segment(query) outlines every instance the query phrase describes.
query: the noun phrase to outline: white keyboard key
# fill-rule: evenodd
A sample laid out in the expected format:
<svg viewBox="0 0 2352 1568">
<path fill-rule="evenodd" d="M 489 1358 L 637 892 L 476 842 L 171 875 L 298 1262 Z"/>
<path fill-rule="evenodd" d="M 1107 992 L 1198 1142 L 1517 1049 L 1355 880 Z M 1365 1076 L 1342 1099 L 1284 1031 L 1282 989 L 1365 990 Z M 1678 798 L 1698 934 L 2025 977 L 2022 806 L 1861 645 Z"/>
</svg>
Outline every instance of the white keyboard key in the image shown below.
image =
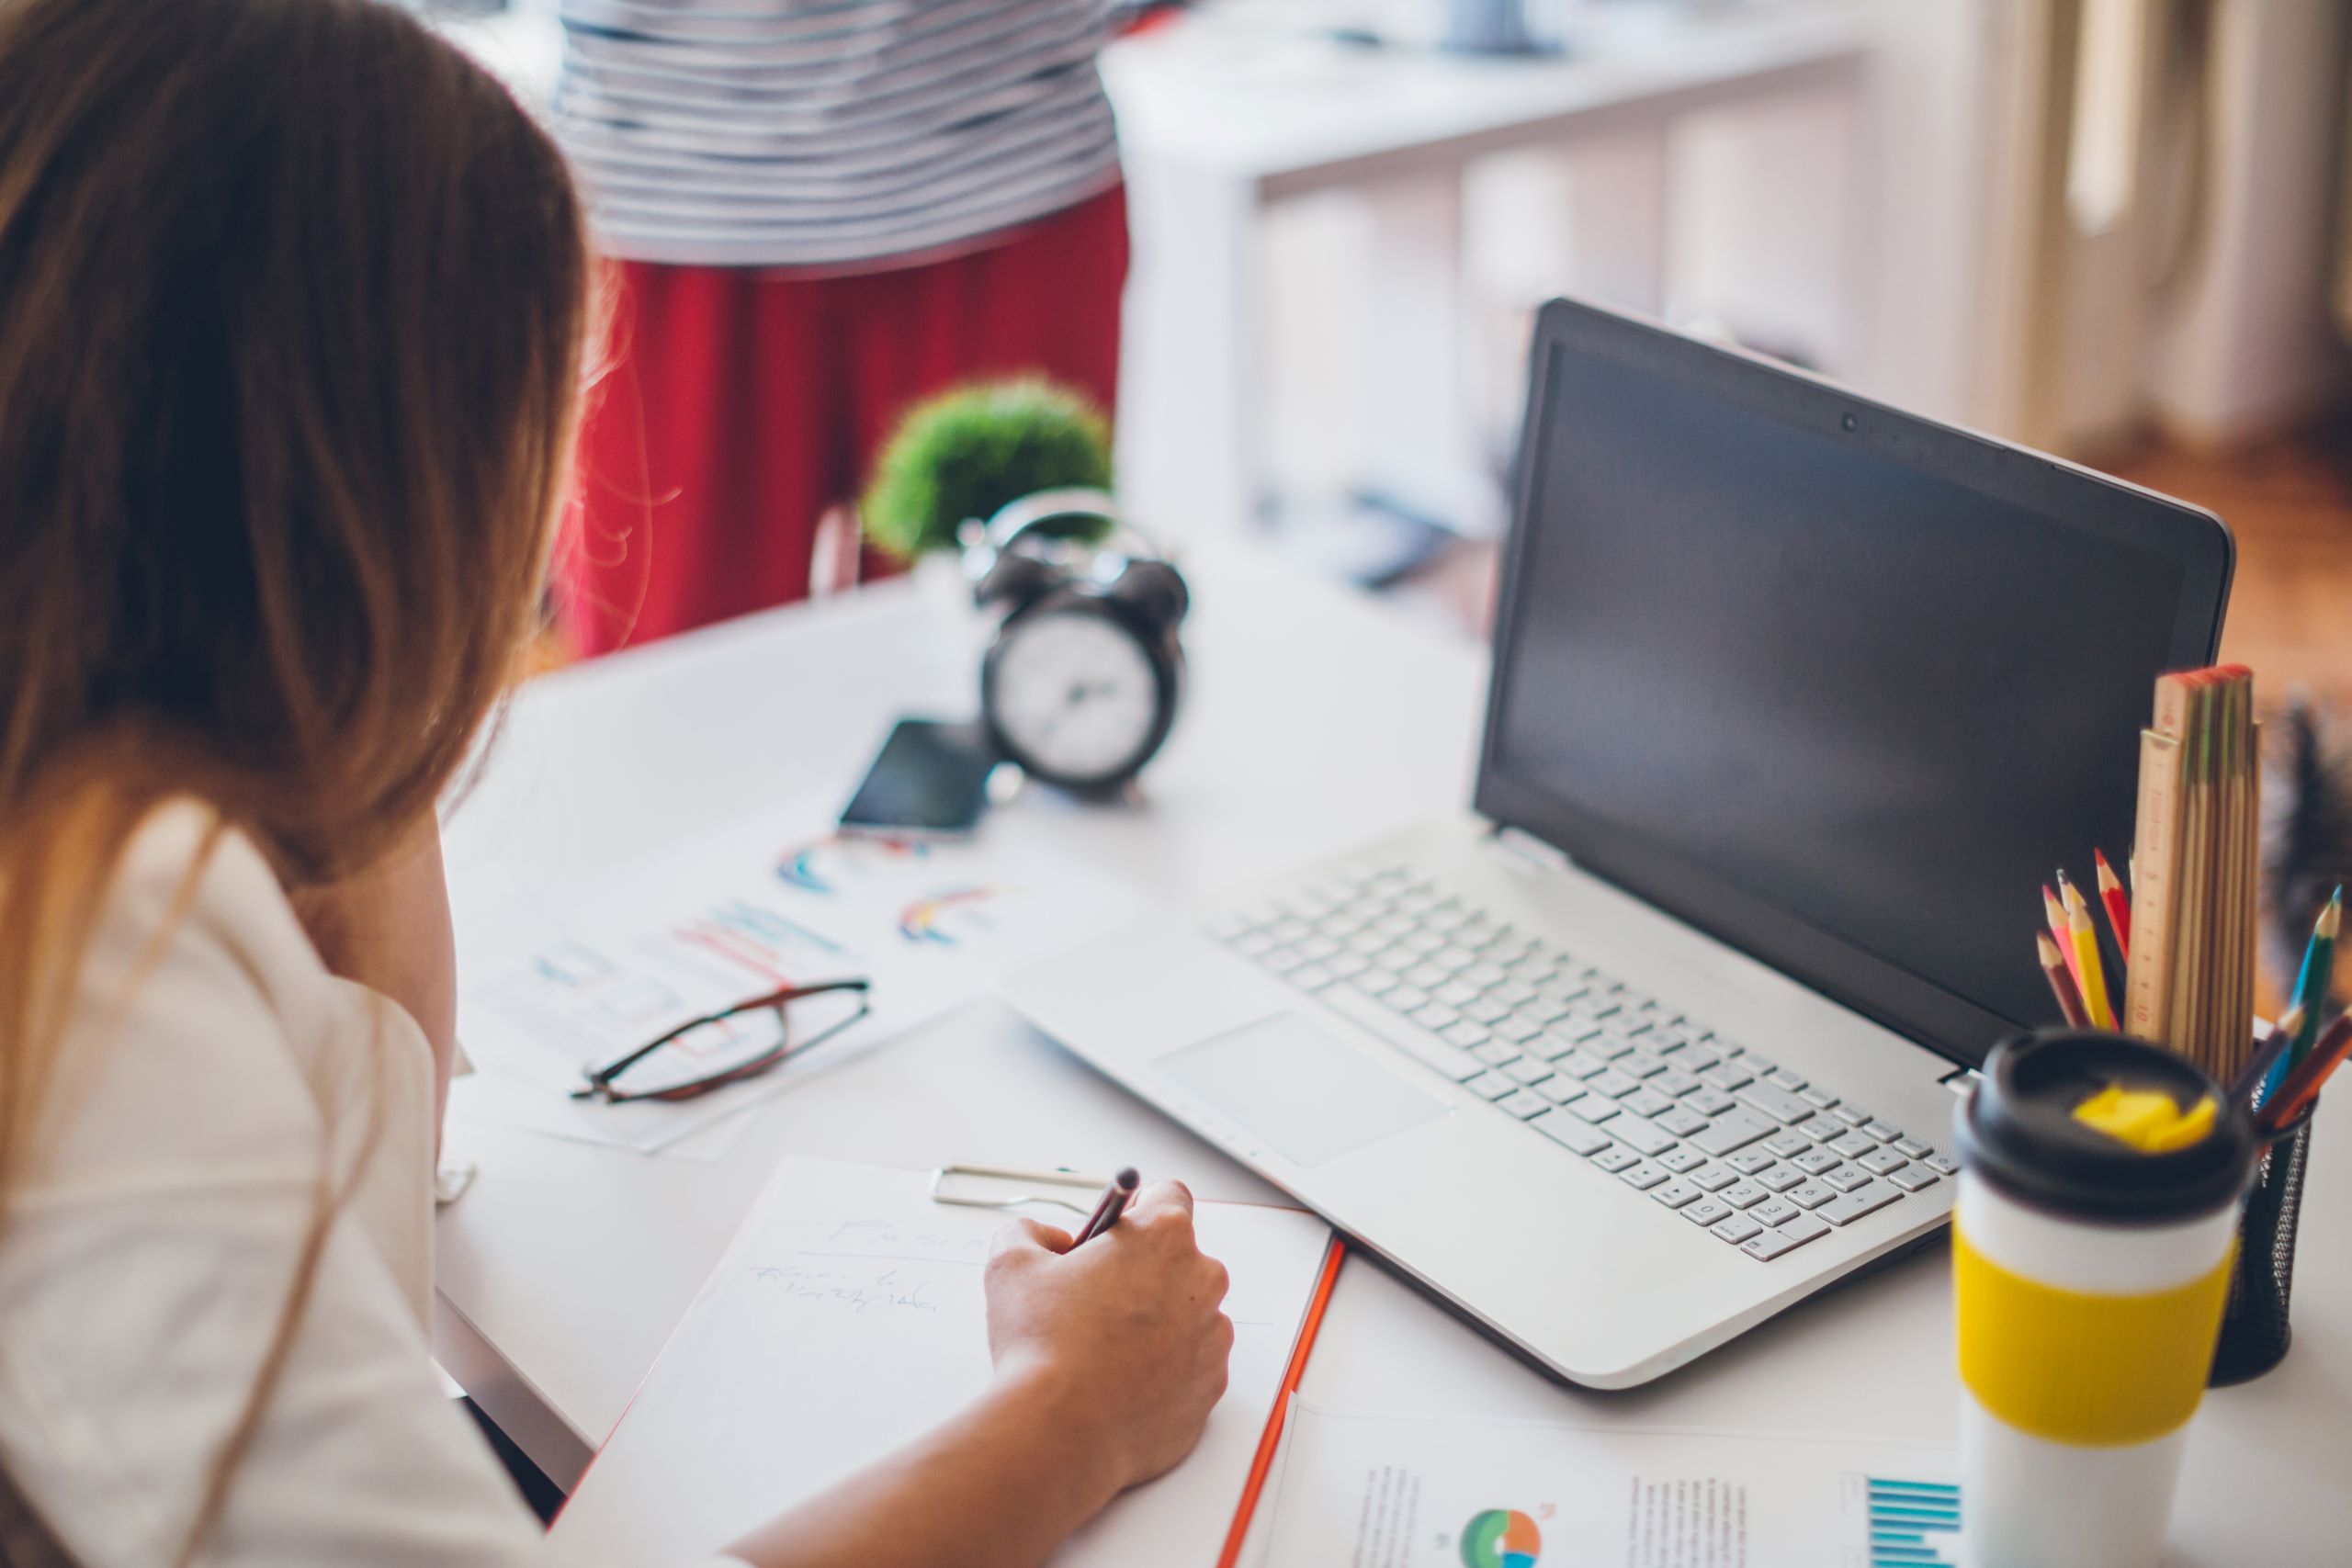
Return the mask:
<svg viewBox="0 0 2352 1568">
<path fill-rule="evenodd" d="M 1628 1168 L 1640 1162 L 1640 1156 L 1631 1149 L 1613 1144 L 1610 1146 L 1590 1156 L 1592 1164 L 1602 1170 L 1613 1173 Z"/>
<path fill-rule="evenodd" d="M 1783 1196 L 1764 1200 L 1747 1211 L 1750 1217 L 1764 1224 L 1776 1226 L 1804 1213 L 1802 1209 Z"/>
<path fill-rule="evenodd" d="M 1751 1111 L 1736 1109 L 1717 1120 L 1705 1131 L 1691 1136 L 1692 1145 L 1705 1153 L 1719 1156 L 1729 1154 L 1770 1134 L 1774 1131 L 1772 1124 Z"/>
<path fill-rule="evenodd" d="M 1588 1087 L 1597 1093 L 1619 1100 L 1639 1088 L 1637 1081 L 1611 1069 L 1605 1069 L 1588 1079 Z"/>
<path fill-rule="evenodd" d="M 1635 1149 L 1645 1156 L 1654 1156 L 1675 1145 L 1677 1140 L 1645 1119 L 1634 1114 L 1620 1114 L 1610 1124 L 1609 1130 L 1618 1141 Z"/>
<path fill-rule="evenodd" d="M 1891 1147 L 1881 1147 L 1862 1155 L 1855 1163 L 1873 1176 L 1884 1176 L 1908 1163 L 1905 1156 Z"/>
<path fill-rule="evenodd" d="M 1544 1113 L 1552 1109 L 1550 1102 L 1525 1088 L 1520 1088 L 1497 1102 L 1499 1108 L 1522 1120 L 1527 1120 Z"/>
<path fill-rule="evenodd" d="M 1481 997 L 1461 1009 L 1466 1019 L 1482 1025 L 1489 1025 L 1511 1016 L 1510 1010 L 1489 998 Z"/>
<path fill-rule="evenodd" d="M 1353 953 L 1342 953 L 1332 959 L 1326 965 L 1335 976 L 1343 979 L 1352 979 L 1365 973 L 1370 967 L 1369 961 L 1361 955 Z"/>
<path fill-rule="evenodd" d="M 1432 1001 L 1418 1009 L 1410 1010 L 1408 1016 L 1434 1032 L 1463 1021 L 1458 1013 L 1442 1004 Z"/>
<path fill-rule="evenodd" d="M 1544 1033 L 1544 1025 L 1517 1014 L 1513 1014 L 1493 1024 L 1494 1032 L 1499 1036 L 1521 1043 L 1532 1042 Z"/>
<path fill-rule="evenodd" d="M 1708 1124 L 1706 1119 L 1686 1107 L 1668 1102 L 1666 1110 L 1652 1116 L 1657 1124 L 1678 1136 L 1687 1137 L 1704 1130 Z"/>
<path fill-rule="evenodd" d="M 1311 993 L 1318 993 L 1337 982 L 1339 977 L 1322 964 L 1309 963 L 1293 971 L 1288 977 L 1292 985 L 1300 989 Z"/>
<path fill-rule="evenodd" d="M 1797 1093 L 1806 1088 L 1806 1082 L 1803 1077 L 1785 1069 L 1775 1069 L 1766 1075 L 1766 1082 L 1772 1087 L 1792 1094 Z"/>
<path fill-rule="evenodd" d="M 1464 1087 L 1489 1100 L 1498 1100 L 1518 1090 L 1521 1087 L 1501 1073 L 1489 1069 L 1468 1080 Z"/>
<path fill-rule="evenodd" d="M 1834 1144 L 1841 1136 L 1859 1136 L 1859 1134 L 1850 1134 L 1833 1117 L 1816 1117 L 1792 1130 L 1812 1142 L 1826 1145 Z"/>
<path fill-rule="evenodd" d="M 1923 1165 L 1910 1164 L 1888 1173 L 1887 1179 L 1906 1191 L 1917 1191 L 1939 1179 L 1937 1173 Z"/>
<path fill-rule="evenodd" d="M 1702 1080 L 1710 1086 L 1727 1093 L 1735 1093 L 1749 1085 L 1753 1080 L 1752 1075 L 1729 1063 L 1721 1063 L 1701 1074 Z"/>
<path fill-rule="evenodd" d="M 1678 1099 L 1689 1096 L 1701 1087 L 1695 1076 L 1679 1069 L 1669 1067 L 1649 1080 L 1649 1086 L 1660 1093 Z M 1702 1114 L 1716 1114 L 1713 1111 L 1702 1111 Z"/>
<path fill-rule="evenodd" d="M 1482 998 L 1476 987 L 1464 985 L 1457 979 L 1447 981 L 1436 987 L 1432 993 L 1436 1000 L 1457 1009 L 1465 1009 Z"/>
<path fill-rule="evenodd" d="M 1881 1143 L 1893 1143 L 1903 1138 L 1904 1134 L 1900 1130 L 1882 1121 L 1873 1120 L 1866 1123 L 1861 1130 Z"/>
<path fill-rule="evenodd" d="M 1736 1091 L 1736 1096 L 1741 1101 L 1782 1123 L 1793 1124 L 1803 1122 L 1813 1115 L 1813 1108 L 1792 1093 L 1775 1088 L 1767 1083 L 1755 1083 Z"/>
<path fill-rule="evenodd" d="M 1410 1014 L 1432 1004 L 1432 1000 L 1425 990 L 1401 982 L 1383 998 L 1385 1004 L 1393 1010 L 1401 1013 Z"/>
<path fill-rule="evenodd" d="M 1787 1199 L 1804 1208 L 1815 1209 L 1828 1203 L 1838 1196 L 1836 1190 L 1820 1181 L 1808 1181 L 1790 1190 L 1785 1195 Z"/>
<path fill-rule="evenodd" d="M 1843 1103 L 1831 1108 L 1831 1115 L 1849 1125 L 1858 1126 L 1864 1125 L 1872 1119 L 1868 1111 L 1849 1103 Z"/>
<path fill-rule="evenodd" d="M 1657 1162 L 1667 1168 L 1679 1174 L 1688 1174 L 1695 1171 L 1707 1163 L 1704 1155 L 1684 1144 L 1657 1156 Z"/>
<path fill-rule="evenodd" d="M 1929 1152 L 1928 1145 L 1916 1139 L 1906 1137 L 1897 1140 L 1894 1145 L 1896 1151 L 1904 1155 L 1906 1158 L 1918 1159 Z"/>
<path fill-rule="evenodd" d="M 1686 1179 L 1673 1179 L 1653 1188 L 1649 1192 L 1652 1199 L 1669 1208 L 1679 1208 L 1703 1196 L 1702 1190 Z"/>
<path fill-rule="evenodd" d="M 1769 1190 L 1777 1193 L 1784 1192 L 1803 1183 L 1806 1179 L 1805 1175 L 1788 1164 L 1776 1163 L 1755 1174 L 1755 1179 Z"/>
<path fill-rule="evenodd" d="M 1898 1201 L 1902 1195 L 1899 1190 L 1885 1183 L 1874 1181 L 1817 1207 L 1815 1212 L 1818 1217 L 1833 1224 L 1843 1225 Z"/>
<path fill-rule="evenodd" d="M 1719 1195 L 1724 1201 L 1736 1208 L 1747 1209 L 1772 1195 L 1766 1189 L 1752 1180 L 1745 1180 L 1723 1190 Z"/>
<path fill-rule="evenodd" d="M 1673 1107 L 1673 1101 L 1644 1087 L 1622 1098 L 1620 1103 L 1625 1110 L 1638 1115 L 1654 1118 Z"/>
<path fill-rule="evenodd" d="M 1871 1174 L 1853 1165 L 1841 1165 L 1820 1175 L 1820 1181 L 1842 1193 L 1853 1190 L 1868 1183 L 1871 1179 Z"/>
<path fill-rule="evenodd" d="M 1717 1089 L 1702 1085 L 1683 1097 L 1684 1102 L 1700 1114 L 1711 1117 L 1718 1116 L 1734 1109 L 1737 1103 L 1733 1097 Z"/>
<path fill-rule="evenodd" d="M 1693 1173 L 1690 1179 L 1704 1190 L 1711 1192 L 1719 1191 L 1737 1183 L 1740 1179 L 1737 1174 L 1726 1167 L 1718 1165 L 1708 1167 Z"/>
<path fill-rule="evenodd" d="M 1771 1260 L 1815 1238 L 1810 1235 L 1793 1235 L 1779 1228 L 1761 1232 L 1742 1244 L 1739 1250 L 1759 1260 Z"/>
<path fill-rule="evenodd" d="M 1485 990 L 1502 985 L 1508 978 L 1507 973 L 1491 963 L 1476 963 L 1460 973 L 1459 979 Z"/>
<path fill-rule="evenodd" d="M 1619 1070 L 1637 1078 L 1652 1077 L 1667 1070 L 1667 1064 L 1648 1050 L 1637 1048 L 1617 1061 L 1615 1065 Z"/>
<path fill-rule="evenodd" d="M 1607 1134 L 1578 1120 L 1557 1111 L 1553 1111 L 1532 1120 L 1530 1125 L 1578 1155 L 1590 1156 L 1610 1145 L 1611 1142 Z"/>
<path fill-rule="evenodd" d="M 1587 1092 L 1582 1085 L 1572 1078 L 1555 1074 L 1533 1086 L 1537 1091 L 1555 1105 L 1565 1105 L 1583 1098 Z"/>
<path fill-rule="evenodd" d="M 1734 1214 L 1720 1221 L 1710 1228 L 1710 1233 L 1727 1243 L 1736 1245 L 1747 1241 L 1762 1233 L 1763 1227 L 1744 1214 Z"/>
<path fill-rule="evenodd" d="M 1709 1226 L 1736 1212 L 1716 1196 L 1702 1197 L 1679 1210 L 1681 1216 L 1701 1226 Z"/>
<path fill-rule="evenodd" d="M 1935 1172 L 1945 1175 L 1953 1175 L 1957 1169 L 1957 1163 L 1945 1155 L 1932 1151 L 1921 1157 L 1920 1162 Z"/>
<path fill-rule="evenodd" d="M 1756 1175 L 1775 1166 L 1779 1162 L 1767 1144 L 1745 1148 L 1728 1156 L 1725 1163 L 1742 1175 Z"/>
<path fill-rule="evenodd" d="M 1398 987 L 1395 976 L 1374 967 L 1358 976 L 1351 983 L 1352 988 L 1369 999 L 1381 999 Z"/>
<path fill-rule="evenodd" d="M 1826 1145 L 1830 1150 L 1849 1159 L 1856 1158 L 1875 1149 L 1877 1142 L 1863 1131 L 1850 1131 L 1832 1141 Z"/>
<path fill-rule="evenodd" d="M 1799 1096 L 1818 1111 L 1831 1110 L 1838 1102 L 1838 1097 L 1815 1086 L 1810 1086 L 1798 1090 Z"/>
<path fill-rule="evenodd" d="M 1590 1123 L 1605 1123 L 1618 1117 L 1619 1108 L 1616 1102 L 1605 1097 L 1589 1092 L 1563 1108 L 1570 1113 Z"/>
<path fill-rule="evenodd" d="M 1645 1160 L 1620 1173 L 1620 1179 L 1637 1190 L 1645 1190 L 1667 1182 L 1669 1179 L 1668 1173 L 1653 1163 Z"/>
<path fill-rule="evenodd" d="M 1572 1049 L 1563 1055 L 1553 1056 L 1555 1070 L 1584 1080 L 1588 1080 L 1607 1070 L 1607 1064 L 1581 1049 Z"/>
<path fill-rule="evenodd" d="M 1409 984 L 1432 992 L 1448 982 L 1452 976 L 1448 972 L 1422 963 L 1402 971 L 1402 977 Z"/>
<path fill-rule="evenodd" d="M 1498 1066 L 1521 1055 L 1515 1048 L 1494 1042 L 1487 1031 L 1472 1022 L 1462 1021 L 1438 1032 L 1442 1039 L 1463 1049 L 1471 1051 L 1491 1066 Z"/>
<path fill-rule="evenodd" d="M 1335 956 L 1341 951 L 1340 944 L 1324 935 L 1311 935 L 1296 943 L 1296 950 L 1310 962 L 1322 963 Z"/>
<path fill-rule="evenodd" d="M 1830 1227 L 1815 1214 L 1802 1213 L 1788 1219 L 1779 1229 L 1781 1234 L 1794 1237 L 1800 1243 L 1813 1239 L 1828 1233 Z"/>
<path fill-rule="evenodd" d="M 1533 1087 L 1554 1076 L 1550 1065 L 1535 1058 L 1522 1056 L 1502 1066 L 1501 1070 L 1521 1085 Z"/>
<path fill-rule="evenodd" d="M 1818 1176 L 1837 1168 L 1843 1163 L 1839 1156 L 1829 1149 L 1818 1147 L 1809 1147 L 1790 1156 L 1788 1164 L 1808 1176 Z"/>
</svg>

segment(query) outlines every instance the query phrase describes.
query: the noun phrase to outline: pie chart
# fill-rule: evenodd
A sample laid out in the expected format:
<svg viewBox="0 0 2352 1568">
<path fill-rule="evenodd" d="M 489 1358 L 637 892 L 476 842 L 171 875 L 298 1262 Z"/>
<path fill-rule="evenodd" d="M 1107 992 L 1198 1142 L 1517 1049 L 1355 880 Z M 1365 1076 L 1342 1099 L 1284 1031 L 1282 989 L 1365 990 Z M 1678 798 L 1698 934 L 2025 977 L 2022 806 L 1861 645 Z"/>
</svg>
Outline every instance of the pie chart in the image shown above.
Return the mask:
<svg viewBox="0 0 2352 1568">
<path fill-rule="evenodd" d="M 1473 1516 L 1460 1536 L 1461 1554 L 1464 1568 L 1536 1568 L 1541 1539 L 1536 1522 L 1526 1513 L 1513 1509 L 1488 1509 Z"/>
</svg>

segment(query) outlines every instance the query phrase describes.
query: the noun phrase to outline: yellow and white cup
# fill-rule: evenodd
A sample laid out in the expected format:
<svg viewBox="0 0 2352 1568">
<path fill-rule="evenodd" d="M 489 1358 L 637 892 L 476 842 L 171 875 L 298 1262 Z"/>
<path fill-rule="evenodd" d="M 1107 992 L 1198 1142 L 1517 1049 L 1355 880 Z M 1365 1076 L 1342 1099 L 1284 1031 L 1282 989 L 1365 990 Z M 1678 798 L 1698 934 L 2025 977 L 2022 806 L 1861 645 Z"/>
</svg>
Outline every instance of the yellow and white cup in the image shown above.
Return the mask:
<svg viewBox="0 0 2352 1568">
<path fill-rule="evenodd" d="M 2256 1142 L 2249 1116 L 2188 1062 L 2137 1041 L 2098 1032 L 2050 1032 L 2005 1043 L 1994 1052 L 1954 1122 L 1962 1172 L 1954 1222 L 1953 1259 L 1962 1409 L 1962 1561 L 1972 1568 L 2153 1568 L 2159 1563 L 2188 1428 L 2206 1386 L 2229 1284 L 2241 1207 L 2252 1178 Z"/>
</svg>

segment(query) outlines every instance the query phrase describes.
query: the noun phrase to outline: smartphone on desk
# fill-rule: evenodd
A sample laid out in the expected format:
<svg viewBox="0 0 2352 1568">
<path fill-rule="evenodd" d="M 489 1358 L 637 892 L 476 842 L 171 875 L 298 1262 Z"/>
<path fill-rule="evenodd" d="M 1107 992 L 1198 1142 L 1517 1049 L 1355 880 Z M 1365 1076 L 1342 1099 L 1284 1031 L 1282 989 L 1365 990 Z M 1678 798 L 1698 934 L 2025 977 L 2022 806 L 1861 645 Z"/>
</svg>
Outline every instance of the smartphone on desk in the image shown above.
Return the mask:
<svg viewBox="0 0 2352 1568">
<path fill-rule="evenodd" d="M 987 806 L 989 777 L 1000 760 L 979 726 L 910 718 L 898 722 L 839 820 L 843 832 L 957 838 L 973 832 Z"/>
</svg>

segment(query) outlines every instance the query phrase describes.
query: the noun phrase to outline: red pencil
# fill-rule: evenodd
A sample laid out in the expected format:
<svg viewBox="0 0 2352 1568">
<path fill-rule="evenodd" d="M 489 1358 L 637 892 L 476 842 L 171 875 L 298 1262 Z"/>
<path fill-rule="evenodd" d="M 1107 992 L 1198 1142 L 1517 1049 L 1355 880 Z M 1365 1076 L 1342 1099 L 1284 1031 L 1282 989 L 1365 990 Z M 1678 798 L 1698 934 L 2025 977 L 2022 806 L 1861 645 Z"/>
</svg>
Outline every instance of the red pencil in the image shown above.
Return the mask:
<svg viewBox="0 0 2352 1568">
<path fill-rule="evenodd" d="M 2273 1130 L 2292 1121 L 2319 1091 L 2352 1046 L 2352 1013 L 2339 1016 L 2321 1036 L 2301 1062 L 2290 1071 L 2260 1115 L 2265 1128 Z"/>
<path fill-rule="evenodd" d="M 2097 885 L 2121 956 L 2128 964 L 2130 956 L 2130 902 L 2120 880 L 2101 852 L 2095 849 Z"/>
</svg>

